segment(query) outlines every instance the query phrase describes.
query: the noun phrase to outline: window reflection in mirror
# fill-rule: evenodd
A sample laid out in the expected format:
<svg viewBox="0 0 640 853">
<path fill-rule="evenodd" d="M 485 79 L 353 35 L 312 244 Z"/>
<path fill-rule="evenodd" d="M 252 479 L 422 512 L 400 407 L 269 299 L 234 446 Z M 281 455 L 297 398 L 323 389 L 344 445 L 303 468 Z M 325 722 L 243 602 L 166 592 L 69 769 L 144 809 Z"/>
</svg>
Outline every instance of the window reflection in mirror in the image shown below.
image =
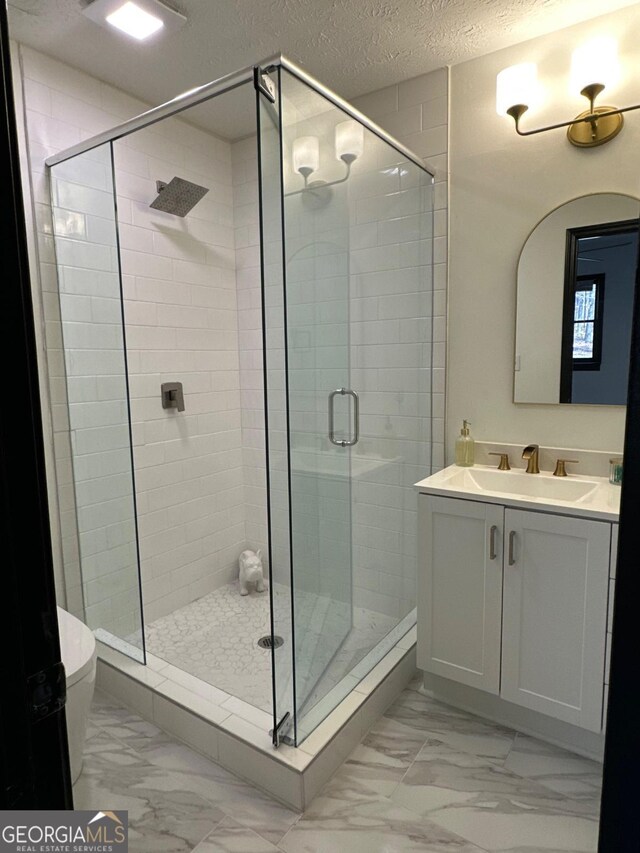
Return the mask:
<svg viewBox="0 0 640 853">
<path fill-rule="evenodd" d="M 562 338 L 562 352 L 560 386 L 560 403 L 571 403 L 621 405 L 627 401 L 628 363 L 631 332 L 631 320 L 638 248 L 638 219 L 611 223 L 568 229 Z"/>
<path fill-rule="evenodd" d="M 609 192 L 586 195 L 572 199 L 551 210 L 535 226 L 524 243 L 518 262 L 516 328 L 514 360 L 514 403 L 612 405 L 626 405 L 631 325 L 632 298 L 637 260 L 640 199 L 626 194 Z"/>
</svg>

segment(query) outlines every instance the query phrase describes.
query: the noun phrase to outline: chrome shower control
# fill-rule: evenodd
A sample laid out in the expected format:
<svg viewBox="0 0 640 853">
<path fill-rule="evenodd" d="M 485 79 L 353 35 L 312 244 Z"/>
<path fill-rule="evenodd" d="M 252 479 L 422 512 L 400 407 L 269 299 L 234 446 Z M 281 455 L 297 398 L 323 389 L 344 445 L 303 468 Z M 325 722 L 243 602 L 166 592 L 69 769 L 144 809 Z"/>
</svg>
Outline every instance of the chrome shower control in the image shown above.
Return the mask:
<svg viewBox="0 0 640 853">
<path fill-rule="evenodd" d="M 181 382 L 168 382 L 161 385 L 161 392 L 162 406 L 164 409 L 175 408 L 179 411 L 184 411 L 185 407 L 184 402 L 183 386 Z"/>
</svg>

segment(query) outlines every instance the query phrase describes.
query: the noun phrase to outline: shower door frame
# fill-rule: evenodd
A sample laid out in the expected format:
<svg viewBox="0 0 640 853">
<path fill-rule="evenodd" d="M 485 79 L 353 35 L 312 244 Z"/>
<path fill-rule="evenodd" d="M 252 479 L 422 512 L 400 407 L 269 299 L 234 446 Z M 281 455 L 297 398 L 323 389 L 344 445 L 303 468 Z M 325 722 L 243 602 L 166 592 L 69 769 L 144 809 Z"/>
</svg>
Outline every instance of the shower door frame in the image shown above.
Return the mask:
<svg viewBox="0 0 640 853">
<path fill-rule="evenodd" d="M 256 73 L 266 73 L 269 69 L 280 66 L 305 83 L 337 107 L 356 120 L 409 160 L 434 177 L 432 173 L 418 156 L 373 121 L 282 54 L 277 54 L 254 64 L 250 65 L 180 95 L 173 99 L 136 116 L 106 131 L 102 132 L 52 155 L 45 159 L 45 165 L 51 167 L 102 145 L 115 141 L 206 101 L 245 84 L 255 81 Z"/>
<path fill-rule="evenodd" d="M 284 69 L 376 136 L 409 161 L 416 165 L 434 180 L 434 175 L 418 156 L 373 121 L 282 54 L 277 54 L 255 64 L 243 68 L 187 92 L 103 132 L 48 157 L 44 164 L 50 168 L 108 143 L 113 151 L 113 143 L 136 132 L 242 86 L 252 84 L 256 91 L 256 106 L 258 110 L 261 97 L 274 101 L 274 93 L 270 91 L 268 74 L 280 68 Z M 295 700 L 289 713 L 278 719 L 274 693 L 274 725 L 272 735 L 275 747 L 282 741 L 296 745 L 296 713 Z M 273 666 L 272 681 L 275 692 L 276 676 L 275 656 L 272 656 Z M 268 402 L 265 398 L 265 429 L 268 433 Z M 291 678 L 295 679 L 295 663 L 292 658 L 292 669 Z M 285 736 L 285 731 L 293 729 L 293 735 Z M 267 478 L 269 474 L 269 462 L 267 449 Z M 295 631 L 292 614 L 291 634 Z M 140 612 L 144 620 L 144 601 Z M 273 605 L 272 601 L 271 612 L 273 635 Z M 273 568 L 270 560 L 269 570 L 272 576 Z M 138 556 L 138 573 L 140 577 L 140 564 Z M 262 345 L 266 353 L 266 340 Z M 259 136 L 260 126 L 258 121 L 257 132 Z M 267 494 L 270 487 L 267 481 Z"/>
<path fill-rule="evenodd" d="M 296 616 L 296 593 L 303 561 L 296 559 L 294 545 L 299 526 L 293 504 L 295 495 L 291 416 L 292 393 L 290 379 L 292 367 L 291 324 L 289 310 L 287 239 L 287 220 L 285 184 L 282 65 L 270 65 L 265 68 L 256 67 L 255 76 L 258 153 L 260 230 L 262 251 L 262 304 L 266 447 L 267 465 L 267 499 L 272 637 L 284 635 L 285 641 L 282 647 L 272 646 L 273 726 L 271 736 L 275 749 L 282 743 L 295 746 L 300 742 L 299 718 L 309 693 L 318 682 L 326 665 L 307 686 L 307 697 L 301 697 L 299 643 L 305 627 Z M 286 507 L 279 507 L 286 516 L 286 545 L 274 553 L 275 531 L 272 509 L 278 499 L 278 490 L 271 491 L 271 474 L 281 454 L 270 452 L 270 377 L 276 372 L 284 388 L 284 414 L 286 422 L 286 459 L 287 491 Z M 353 617 L 352 594 L 353 569 L 351 503 L 351 446 L 358 441 L 334 440 L 333 401 L 337 395 L 354 395 L 356 419 L 359 396 L 349 389 L 342 387 L 328 393 L 328 434 L 331 444 L 342 448 L 343 453 L 335 457 L 340 472 L 349 489 L 348 547 L 341 549 L 338 562 L 349 579 L 348 624 L 339 619 L 337 637 L 332 634 L 330 659 L 339 651 L 352 626 Z M 270 273 L 275 271 L 281 300 L 269 306 L 270 291 L 273 287 Z M 266 264 L 266 245 L 278 245 L 278 264 Z M 348 354 L 340 384 L 349 385 L 350 359 Z M 276 341 L 275 350 L 270 343 L 282 324 L 282 339 Z M 319 472 L 309 471 L 305 477 L 313 483 L 318 478 Z M 339 603 L 333 593 L 323 597 L 335 605 Z M 283 358 L 279 361 L 277 353 L 281 347 Z M 275 311 L 279 315 L 271 327 Z"/>
<path fill-rule="evenodd" d="M 290 413 L 289 371 L 289 320 L 287 308 L 287 244 L 285 199 L 284 152 L 285 144 L 283 122 L 283 70 L 340 111 L 356 121 L 430 177 L 432 187 L 435 181 L 434 175 L 417 156 L 342 99 L 291 62 L 280 56 L 280 61 L 268 61 L 254 69 L 254 87 L 256 91 L 259 146 L 261 135 L 261 105 L 268 103 L 275 108 L 274 122 L 279 127 L 279 153 L 268 166 L 279 173 L 280 197 L 276 199 L 260 196 L 261 239 L 265 232 L 265 220 L 271 217 L 278 220 L 278 236 L 282 257 L 279 275 L 283 299 L 282 310 L 284 363 L 276 368 L 283 374 L 286 400 L 288 489 L 287 503 L 289 548 L 287 554 L 280 554 L 289 564 L 288 590 L 290 614 L 279 621 L 272 602 L 272 634 L 277 635 L 279 626 L 292 649 L 280 660 L 275 645 L 272 650 L 273 682 L 273 721 L 272 740 L 275 748 L 282 742 L 296 747 L 310 733 L 302 731 L 301 724 L 304 701 L 300 702 L 297 672 L 297 658 L 296 633 L 305 626 L 296 623 L 296 559 L 294 551 L 294 514 L 292 508 L 293 478 Z M 349 377 L 345 386 L 329 393 L 329 438 L 333 444 L 339 444 L 347 453 L 347 474 L 350 489 L 352 484 L 351 446 L 357 442 L 358 426 L 351 421 L 356 437 L 353 441 L 335 442 L 332 438 L 332 399 L 338 394 L 354 396 L 354 422 L 358 417 L 358 395 L 351 390 L 351 381 Z M 265 393 L 265 413 L 267 444 L 267 478 L 270 470 L 268 411 L 268 349 L 265 266 L 263 257 L 263 326 Z M 270 565 L 272 594 L 274 583 L 274 563 L 271 547 L 272 540 L 271 502 L 268 498 L 270 542 Z M 351 585 L 353 588 L 353 524 L 350 518 L 349 568 Z M 282 677 L 282 668 L 291 660 L 290 684 Z M 258 161 L 261 176 L 264 164 L 263 152 L 259 148 Z M 348 377 L 351 373 L 350 354 L 345 365 Z M 276 567 L 279 574 L 285 569 L 278 558 Z M 284 703 L 279 693 L 279 684 L 283 684 Z"/>
</svg>

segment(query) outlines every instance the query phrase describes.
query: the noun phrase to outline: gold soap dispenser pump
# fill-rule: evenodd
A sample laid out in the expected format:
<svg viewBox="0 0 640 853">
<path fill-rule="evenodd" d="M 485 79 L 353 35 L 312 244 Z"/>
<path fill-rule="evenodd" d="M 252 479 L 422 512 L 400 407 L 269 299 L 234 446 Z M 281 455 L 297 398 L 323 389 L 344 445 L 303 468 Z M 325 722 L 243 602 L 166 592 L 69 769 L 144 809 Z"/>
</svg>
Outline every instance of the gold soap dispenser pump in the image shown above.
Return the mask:
<svg viewBox="0 0 640 853">
<path fill-rule="evenodd" d="M 457 438 L 455 446 L 455 457 L 456 465 L 463 467 L 472 467 L 474 464 L 474 439 L 471 437 L 469 428 L 470 424 L 467 420 L 463 420 L 463 426 L 459 437 Z"/>
</svg>

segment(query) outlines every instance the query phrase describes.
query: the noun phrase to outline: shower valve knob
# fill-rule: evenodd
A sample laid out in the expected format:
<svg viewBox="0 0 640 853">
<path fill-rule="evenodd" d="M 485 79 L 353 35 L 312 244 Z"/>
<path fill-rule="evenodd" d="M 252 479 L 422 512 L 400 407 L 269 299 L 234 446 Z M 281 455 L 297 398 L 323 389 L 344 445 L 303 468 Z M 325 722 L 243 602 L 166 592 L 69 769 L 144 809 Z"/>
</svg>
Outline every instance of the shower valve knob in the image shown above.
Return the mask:
<svg viewBox="0 0 640 853">
<path fill-rule="evenodd" d="M 166 409 L 175 408 L 180 412 L 185 410 L 183 388 L 182 382 L 169 382 L 161 384 L 161 393 L 162 407 Z"/>
</svg>

